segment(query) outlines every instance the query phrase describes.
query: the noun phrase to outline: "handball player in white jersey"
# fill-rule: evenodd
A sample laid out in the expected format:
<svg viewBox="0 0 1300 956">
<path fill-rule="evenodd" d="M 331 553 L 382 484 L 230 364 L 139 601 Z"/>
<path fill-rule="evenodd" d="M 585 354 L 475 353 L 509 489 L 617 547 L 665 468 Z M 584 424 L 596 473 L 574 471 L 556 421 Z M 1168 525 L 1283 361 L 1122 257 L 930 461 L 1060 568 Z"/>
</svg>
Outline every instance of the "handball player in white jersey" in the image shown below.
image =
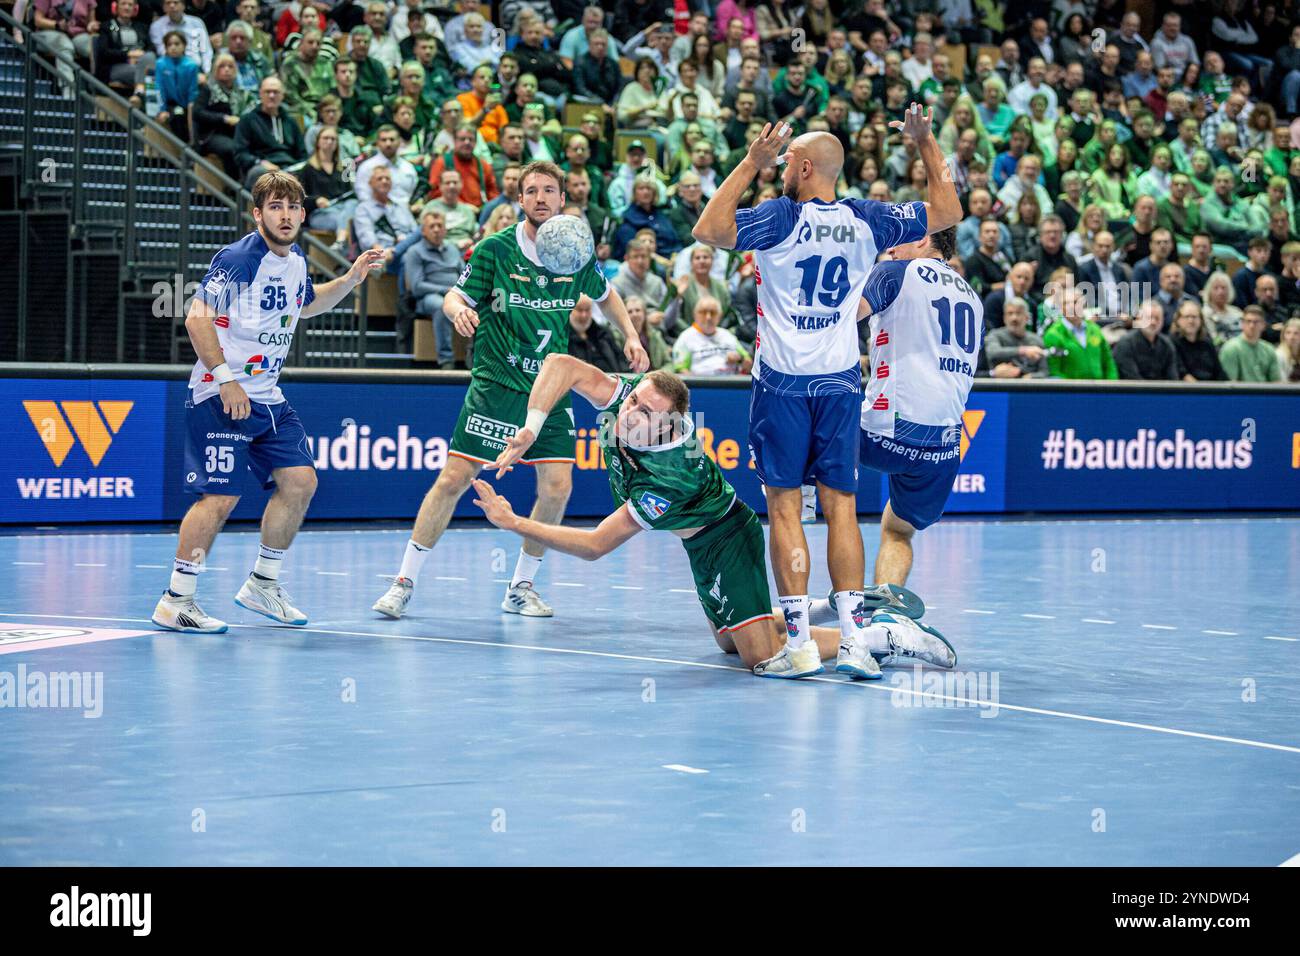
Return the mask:
<svg viewBox="0 0 1300 956">
<path fill-rule="evenodd" d="M 881 539 L 874 570 L 876 586 L 901 591 L 912 567 L 914 533 L 940 520 L 959 468 L 963 416 L 977 366 L 985 327 L 982 301 L 965 279 L 945 263 L 955 255 L 956 229 L 948 229 L 889 251 L 867 279 L 858 316 L 870 316 L 870 376 L 861 406 L 860 463 L 868 469 L 888 475 L 889 496 L 881 521 Z M 911 592 L 903 592 L 907 600 L 873 614 L 868 641 L 877 655 L 888 655 L 889 631 L 904 646 L 915 639 L 899 632 L 919 628 L 942 639 L 937 630 L 917 622 L 925 607 Z M 813 602 L 811 621 L 824 624 L 838 617 L 838 595 Z"/>
<path fill-rule="evenodd" d="M 960 203 L 932 129 L 932 111 L 913 103 L 904 120 L 890 123 L 915 139 L 929 178 L 930 202 L 893 203 L 835 198 L 845 154 L 837 138 L 825 132 L 808 133 L 789 142 L 790 127 L 768 125 L 708 203 L 693 232 L 697 240 L 727 249 L 755 250 L 758 320 L 750 414 L 750 446 L 758 476 L 765 487 L 771 531 L 770 558 L 789 639 L 782 652 L 754 669 L 766 677 L 802 677 L 822 671 L 816 645 L 810 641 L 807 543 L 801 523 L 801 485 L 816 482 L 828 528 L 827 563 L 838 608 L 843 645 L 836 669 L 863 678 L 880 676 L 877 664 L 864 650 L 861 638 L 869 610 L 899 600 L 890 590 L 864 589 L 865 563 L 856 507 L 858 434 L 862 385 L 857 320 L 862 290 L 881 251 L 954 226 L 961 218 Z M 784 160 L 783 195 L 753 208 L 737 209 L 756 174 Z"/>
<path fill-rule="evenodd" d="M 252 192 L 256 230 L 216 253 L 191 304 L 185 325 L 198 358 L 191 375 L 186 408 L 185 489 L 199 497 L 182 520 L 171 583 L 158 603 L 151 620 L 160 627 L 185 632 L 222 633 L 228 625 L 204 613 L 196 602 L 197 577 L 216 537 L 244 491 L 250 487 L 275 488 L 262 516 L 260 556 L 234 603 L 284 624 L 305 625 L 308 618 L 294 606 L 277 581 L 282 560 L 302 521 L 318 482 L 303 425 L 280 391 L 277 380 L 300 320 L 329 310 L 382 263 L 381 251 L 364 251 L 344 276 L 314 288 L 298 238 L 305 214 L 303 187 L 293 175 L 274 170 L 259 177 Z"/>
</svg>

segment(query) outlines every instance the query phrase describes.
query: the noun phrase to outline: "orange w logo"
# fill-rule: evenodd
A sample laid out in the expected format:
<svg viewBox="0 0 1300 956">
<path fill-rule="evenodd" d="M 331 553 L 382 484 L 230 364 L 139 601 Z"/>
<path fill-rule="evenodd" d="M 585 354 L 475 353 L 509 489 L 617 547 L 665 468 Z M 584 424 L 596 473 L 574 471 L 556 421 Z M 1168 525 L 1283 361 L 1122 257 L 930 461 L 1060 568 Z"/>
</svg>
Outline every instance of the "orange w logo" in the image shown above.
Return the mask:
<svg viewBox="0 0 1300 956">
<path fill-rule="evenodd" d="M 962 430 L 960 438 L 960 458 L 964 460 L 971 443 L 979 429 L 986 414 L 985 410 L 968 410 L 963 413 L 962 424 Z"/>
<path fill-rule="evenodd" d="M 59 403 L 46 400 L 26 400 L 23 405 L 55 466 L 60 468 L 78 438 L 93 466 L 98 466 L 133 406 L 133 401 L 66 401 Z"/>
</svg>

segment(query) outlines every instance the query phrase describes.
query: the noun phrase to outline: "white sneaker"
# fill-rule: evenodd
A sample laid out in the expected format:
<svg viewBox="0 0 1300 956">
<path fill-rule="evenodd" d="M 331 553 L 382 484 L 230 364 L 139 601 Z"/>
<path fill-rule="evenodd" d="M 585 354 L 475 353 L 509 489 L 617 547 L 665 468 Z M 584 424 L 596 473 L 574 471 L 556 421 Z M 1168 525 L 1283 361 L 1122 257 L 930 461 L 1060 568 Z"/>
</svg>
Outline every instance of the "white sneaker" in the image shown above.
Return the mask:
<svg viewBox="0 0 1300 956">
<path fill-rule="evenodd" d="M 822 673 L 824 669 L 821 662 L 819 648 L 814 640 L 808 639 L 796 650 L 787 643 L 777 655 L 754 666 L 753 673 L 757 676 L 771 678 L 795 679 Z"/>
<path fill-rule="evenodd" d="M 817 494 L 815 485 L 801 485 L 802 506 L 801 519 L 801 524 L 815 524 L 817 520 Z"/>
<path fill-rule="evenodd" d="M 835 668 L 836 672 L 848 674 L 855 680 L 880 680 L 883 676 L 879 665 L 866 645 L 856 640 L 841 641 Z"/>
<path fill-rule="evenodd" d="M 228 629 L 227 623 L 207 615 L 197 604 L 194 596 L 173 596 L 170 591 L 165 591 L 154 611 L 152 621 L 155 625 L 170 630 L 189 633 L 207 633 L 212 634 L 225 633 Z"/>
<path fill-rule="evenodd" d="M 887 633 L 892 654 L 881 659 L 881 663 L 888 664 L 898 657 L 911 658 L 940 667 L 953 668 L 958 658 L 954 649 L 944 636 L 934 627 L 914 621 L 902 614 L 883 609 L 875 612 L 871 620 L 872 625 L 881 625 Z"/>
<path fill-rule="evenodd" d="M 410 579 L 403 577 L 396 577 L 386 593 L 372 606 L 373 610 L 394 619 L 401 618 L 412 595 L 414 586 Z"/>
<path fill-rule="evenodd" d="M 529 617 L 553 617 L 553 609 L 542 600 L 539 595 L 529 583 L 522 583 L 508 589 L 501 606 L 503 611 Z"/>
<path fill-rule="evenodd" d="M 250 576 L 244 583 L 234 599 L 234 603 L 243 608 L 263 615 L 280 623 L 297 626 L 307 625 L 308 620 L 304 613 L 292 606 L 290 597 L 277 581 L 260 581 Z"/>
</svg>

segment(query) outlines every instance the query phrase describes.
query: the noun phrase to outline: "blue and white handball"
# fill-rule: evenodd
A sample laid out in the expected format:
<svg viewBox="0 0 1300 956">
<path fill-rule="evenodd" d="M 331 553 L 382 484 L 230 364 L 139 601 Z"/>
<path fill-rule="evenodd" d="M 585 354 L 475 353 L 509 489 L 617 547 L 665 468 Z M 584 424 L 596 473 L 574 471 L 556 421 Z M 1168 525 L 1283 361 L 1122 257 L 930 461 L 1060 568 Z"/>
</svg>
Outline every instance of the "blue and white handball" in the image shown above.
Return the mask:
<svg viewBox="0 0 1300 956">
<path fill-rule="evenodd" d="M 539 260 L 547 271 L 560 275 L 574 275 L 592 259 L 595 249 L 594 239 L 589 225 L 585 219 L 569 215 L 556 215 L 549 219 L 536 231 L 536 248 Z"/>
</svg>

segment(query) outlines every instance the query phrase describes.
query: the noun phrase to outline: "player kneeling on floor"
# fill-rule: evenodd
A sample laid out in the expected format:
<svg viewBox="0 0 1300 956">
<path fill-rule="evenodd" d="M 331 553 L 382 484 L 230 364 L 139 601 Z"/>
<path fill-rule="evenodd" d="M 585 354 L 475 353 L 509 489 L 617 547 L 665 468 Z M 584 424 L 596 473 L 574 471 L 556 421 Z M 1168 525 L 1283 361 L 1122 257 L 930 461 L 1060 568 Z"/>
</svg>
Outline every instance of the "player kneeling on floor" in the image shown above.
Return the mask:
<svg viewBox="0 0 1300 956">
<path fill-rule="evenodd" d="M 609 553 L 643 530 L 668 530 L 680 537 L 689 557 L 698 597 L 719 646 L 728 653 L 738 653 L 749 668 L 774 657 L 786 641 L 786 623 L 772 607 L 764 557 L 765 545 L 758 517 L 738 496 L 699 444 L 689 412 L 689 390 L 679 378 L 663 370 L 635 376 L 613 376 L 572 357 L 554 354 L 547 359 L 529 397 L 529 420 L 544 421 L 548 411 L 573 389 L 602 411 L 599 433 L 608 468 L 612 495 L 619 508 L 591 530 L 544 525 L 515 515 L 509 503 L 482 480 L 476 481 L 477 503 L 495 526 L 540 540 L 548 546 L 592 561 Z M 840 629 L 817 628 L 812 631 L 819 658 L 855 658 L 865 678 L 879 678 L 879 669 L 866 646 L 856 647 L 857 636 L 866 631 L 867 620 L 846 609 Z M 525 454 L 536 436 L 527 426 L 516 434 L 492 467 L 500 476 Z M 819 660 L 796 673 L 764 674 L 760 676 L 803 676 L 823 670 Z"/>
</svg>

